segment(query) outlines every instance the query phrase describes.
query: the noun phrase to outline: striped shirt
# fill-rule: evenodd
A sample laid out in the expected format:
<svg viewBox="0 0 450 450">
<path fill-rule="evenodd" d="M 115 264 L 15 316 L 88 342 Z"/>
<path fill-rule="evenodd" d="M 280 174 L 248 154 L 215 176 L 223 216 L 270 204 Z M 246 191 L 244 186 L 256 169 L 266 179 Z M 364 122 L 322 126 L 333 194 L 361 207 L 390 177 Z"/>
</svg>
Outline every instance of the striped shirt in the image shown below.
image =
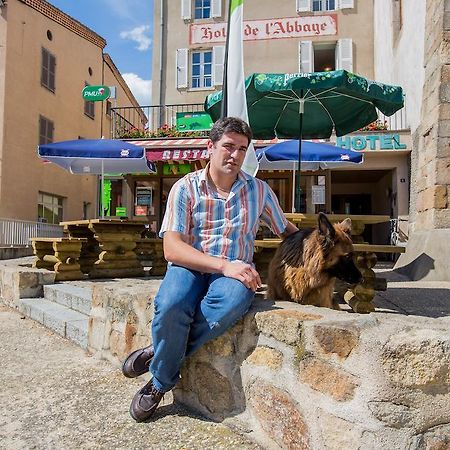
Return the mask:
<svg viewBox="0 0 450 450">
<path fill-rule="evenodd" d="M 159 236 L 163 238 L 165 231 L 175 231 L 186 236 L 190 245 L 206 254 L 227 259 L 231 261 L 238 260 L 251 263 L 253 259 L 254 243 L 260 220 L 266 223 L 273 232 L 278 235 L 284 232 L 288 223 L 279 204 L 277 197 L 267 183 L 240 171 L 226 199 L 220 197 L 216 190 L 209 184 L 207 176 L 208 168 L 190 173 L 175 183 L 169 194 L 167 206 Z"/>
</svg>

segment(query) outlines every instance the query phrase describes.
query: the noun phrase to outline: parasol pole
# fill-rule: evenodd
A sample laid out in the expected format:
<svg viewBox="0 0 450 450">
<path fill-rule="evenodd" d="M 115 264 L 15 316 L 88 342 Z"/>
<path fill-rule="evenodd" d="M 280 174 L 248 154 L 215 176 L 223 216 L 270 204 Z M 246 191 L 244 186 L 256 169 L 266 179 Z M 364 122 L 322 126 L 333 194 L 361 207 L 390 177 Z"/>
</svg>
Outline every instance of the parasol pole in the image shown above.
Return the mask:
<svg viewBox="0 0 450 450">
<path fill-rule="evenodd" d="M 226 40 L 224 61 L 223 70 L 222 95 L 221 112 L 220 117 L 223 118 L 228 116 L 228 74 L 227 76 L 228 68 L 228 58 L 230 35 L 230 20 L 231 14 L 232 0 L 228 0 L 228 12 L 227 33 Z"/>
<path fill-rule="evenodd" d="M 101 218 L 104 219 L 104 162 L 102 157 L 101 164 Z"/>
<path fill-rule="evenodd" d="M 299 109 L 299 133 L 298 156 L 298 171 L 296 179 L 296 198 L 295 207 L 296 213 L 300 213 L 301 197 L 301 185 L 300 181 L 301 177 L 301 162 L 302 140 L 302 131 L 303 123 L 304 105 L 305 101 L 303 97 L 303 88 L 300 92 Z"/>
</svg>

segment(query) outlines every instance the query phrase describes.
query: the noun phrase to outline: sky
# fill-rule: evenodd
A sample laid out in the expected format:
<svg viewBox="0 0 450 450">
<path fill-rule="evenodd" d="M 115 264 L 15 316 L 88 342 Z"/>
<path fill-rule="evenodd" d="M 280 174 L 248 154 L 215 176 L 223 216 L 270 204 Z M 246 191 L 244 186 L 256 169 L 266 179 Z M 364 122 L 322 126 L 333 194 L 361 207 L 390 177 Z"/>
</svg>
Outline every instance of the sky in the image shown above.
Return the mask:
<svg viewBox="0 0 450 450">
<path fill-rule="evenodd" d="M 153 30 L 153 0 L 47 0 L 52 4 L 91 29 L 104 38 L 107 42 L 104 52 L 110 55 L 141 106 L 151 105 L 151 73 Z"/>
</svg>

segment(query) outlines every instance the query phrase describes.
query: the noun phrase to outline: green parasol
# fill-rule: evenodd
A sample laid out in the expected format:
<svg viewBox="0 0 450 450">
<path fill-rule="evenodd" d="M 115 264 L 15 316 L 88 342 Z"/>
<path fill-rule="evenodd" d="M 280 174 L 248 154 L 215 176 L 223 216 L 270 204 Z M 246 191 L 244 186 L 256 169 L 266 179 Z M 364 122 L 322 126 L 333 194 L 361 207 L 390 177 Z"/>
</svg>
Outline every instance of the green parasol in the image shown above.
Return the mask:
<svg viewBox="0 0 450 450">
<path fill-rule="evenodd" d="M 378 119 L 377 109 L 388 117 L 404 106 L 403 92 L 401 87 L 382 84 L 343 70 L 326 72 L 273 74 L 267 73 L 255 73 L 248 77 L 245 82 L 249 121 L 256 139 L 295 138 L 299 139 L 299 161 L 301 161 L 301 139 L 310 139 L 329 138 L 334 130 L 338 137 L 359 129 Z M 222 91 L 208 95 L 205 101 L 205 109 L 215 121 L 220 117 Z M 300 195 L 297 195 L 296 211 L 299 212 Z M 298 175 L 297 180 L 297 193 L 299 194 L 300 180 Z M 300 163 L 298 170 L 300 176 Z"/>
</svg>

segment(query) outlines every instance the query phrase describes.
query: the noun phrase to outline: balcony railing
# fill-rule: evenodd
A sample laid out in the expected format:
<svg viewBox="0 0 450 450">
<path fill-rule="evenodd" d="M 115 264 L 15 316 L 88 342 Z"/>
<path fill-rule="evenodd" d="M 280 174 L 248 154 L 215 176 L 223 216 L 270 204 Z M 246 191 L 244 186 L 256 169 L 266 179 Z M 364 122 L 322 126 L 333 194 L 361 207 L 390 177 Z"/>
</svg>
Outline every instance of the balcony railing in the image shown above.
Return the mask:
<svg viewBox="0 0 450 450">
<path fill-rule="evenodd" d="M 31 246 L 30 239 L 34 237 L 63 237 L 63 228 L 58 225 L 37 222 L 0 218 L 0 246 L 4 247 L 9 246 L 13 247 L 18 246 Z"/>
<path fill-rule="evenodd" d="M 204 107 L 203 103 L 197 103 L 193 104 L 162 105 L 135 107 L 119 107 L 111 109 L 112 117 L 112 128 L 111 133 L 113 137 L 117 139 L 124 138 L 133 139 L 141 138 L 187 136 L 208 136 L 208 131 L 184 132 L 178 132 L 176 129 L 176 118 L 178 112 L 204 112 Z M 409 129 L 406 114 L 406 108 L 404 107 L 393 115 L 389 117 L 379 112 L 375 130 L 386 130 L 397 131 Z"/>
<path fill-rule="evenodd" d="M 194 104 L 162 105 L 134 107 L 120 107 L 111 109 L 112 117 L 112 134 L 113 138 L 132 138 L 173 136 L 176 131 L 176 121 L 177 113 L 198 112 L 204 112 L 204 107 L 203 103 L 196 103 Z M 195 132 L 195 136 L 206 136 L 209 132 Z M 180 133 L 181 136 L 187 133 Z"/>
</svg>

